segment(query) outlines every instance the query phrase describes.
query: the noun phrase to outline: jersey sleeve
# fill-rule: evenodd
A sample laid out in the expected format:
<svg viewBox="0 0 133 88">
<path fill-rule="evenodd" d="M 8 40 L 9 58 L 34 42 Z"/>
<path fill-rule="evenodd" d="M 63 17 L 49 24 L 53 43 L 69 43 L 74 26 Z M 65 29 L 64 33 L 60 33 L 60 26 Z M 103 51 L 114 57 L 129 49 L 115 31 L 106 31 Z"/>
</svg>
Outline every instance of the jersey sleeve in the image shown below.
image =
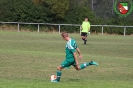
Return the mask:
<svg viewBox="0 0 133 88">
<path fill-rule="evenodd" d="M 74 41 L 73 46 L 75 49 L 79 47 L 78 46 L 76 42 L 77 41 Z"/>
<path fill-rule="evenodd" d="M 76 52 L 75 48 L 70 44 L 68 45 L 68 49 L 72 52 Z"/>
<path fill-rule="evenodd" d="M 88 28 L 90 28 L 90 23 L 88 21 Z"/>
<path fill-rule="evenodd" d="M 68 44 L 68 49 L 72 52 L 76 52 L 76 50 L 75 50 L 77 47 L 76 41 L 75 40 L 71 40 L 71 43 Z"/>
</svg>

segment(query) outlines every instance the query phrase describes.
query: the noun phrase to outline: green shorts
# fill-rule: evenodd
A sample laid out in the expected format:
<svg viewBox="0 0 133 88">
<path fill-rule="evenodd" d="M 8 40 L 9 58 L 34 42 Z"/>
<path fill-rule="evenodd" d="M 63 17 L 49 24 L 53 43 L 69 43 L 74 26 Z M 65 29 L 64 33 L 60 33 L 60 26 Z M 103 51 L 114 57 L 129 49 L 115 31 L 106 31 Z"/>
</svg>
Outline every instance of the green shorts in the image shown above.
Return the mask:
<svg viewBox="0 0 133 88">
<path fill-rule="evenodd" d="M 67 60 L 64 60 L 61 64 L 62 67 L 65 68 L 69 68 L 71 65 L 76 66 L 76 62 L 74 61 L 71 62 Z"/>
</svg>

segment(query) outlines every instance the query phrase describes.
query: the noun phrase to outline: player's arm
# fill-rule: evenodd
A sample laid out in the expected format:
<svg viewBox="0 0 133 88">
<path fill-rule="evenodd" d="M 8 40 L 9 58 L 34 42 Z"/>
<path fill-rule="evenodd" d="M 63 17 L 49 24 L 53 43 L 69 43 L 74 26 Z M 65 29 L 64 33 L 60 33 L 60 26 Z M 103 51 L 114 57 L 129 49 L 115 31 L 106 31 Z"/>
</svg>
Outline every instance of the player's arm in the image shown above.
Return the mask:
<svg viewBox="0 0 133 88">
<path fill-rule="evenodd" d="M 82 59 L 82 55 L 79 48 L 76 48 L 76 50 L 78 53 L 80 60 Z"/>
<path fill-rule="evenodd" d="M 90 23 L 88 21 L 88 33 L 90 30 Z"/>
<path fill-rule="evenodd" d="M 80 27 L 80 30 L 82 30 L 82 24 Z"/>
<path fill-rule="evenodd" d="M 88 32 L 90 32 L 90 26 L 88 29 Z"/>
<path fill-rule="evenodd" d="M 83 27 L 83 21 L 80 27 L 80 31 L 81 30 L 83 29 L 82 25 Z"/>
<path fill-rule="evenodd" d="M 79 65 L 76 52 L 73 52 L 74 57 L 77 67 Z"/>
</svg>

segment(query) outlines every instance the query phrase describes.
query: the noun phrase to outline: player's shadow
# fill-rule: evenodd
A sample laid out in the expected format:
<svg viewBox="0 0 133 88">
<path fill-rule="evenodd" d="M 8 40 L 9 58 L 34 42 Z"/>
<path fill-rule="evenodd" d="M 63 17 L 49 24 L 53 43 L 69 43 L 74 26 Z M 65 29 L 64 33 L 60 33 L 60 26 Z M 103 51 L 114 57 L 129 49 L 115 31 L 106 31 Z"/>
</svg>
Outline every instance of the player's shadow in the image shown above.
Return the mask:
<svg viewBox="0 0 133 88">
<path fill-rule="evenodd" d="M 92 45 L 89 43 L 85 44 L 81 44 L 84 45 Z"/>
<path fill-rule="evenodd" d="M 79 79 L 69 79 L 68 82 L 79 82 Z"/>
</svg>

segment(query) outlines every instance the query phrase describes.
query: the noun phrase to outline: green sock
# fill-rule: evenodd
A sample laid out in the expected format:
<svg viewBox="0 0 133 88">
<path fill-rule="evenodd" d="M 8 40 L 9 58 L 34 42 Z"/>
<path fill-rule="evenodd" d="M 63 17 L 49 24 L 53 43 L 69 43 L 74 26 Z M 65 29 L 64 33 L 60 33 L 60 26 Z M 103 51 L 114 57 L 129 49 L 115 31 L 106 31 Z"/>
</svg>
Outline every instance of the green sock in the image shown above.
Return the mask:
<svg viewBox="0 0 133 88">
<path fill-rule="evenodd" d="M 86 62 L 80 65 L 80 70 L 86 68 L 88 66 L 90 66 L 90 64 Z"/>
<path fill-rule="evenodd" d="M 60 81 L 60 79 L 62 72 L 57 70 L 56 73 L 57 77 L 57 81 Z"/>
</svg>

